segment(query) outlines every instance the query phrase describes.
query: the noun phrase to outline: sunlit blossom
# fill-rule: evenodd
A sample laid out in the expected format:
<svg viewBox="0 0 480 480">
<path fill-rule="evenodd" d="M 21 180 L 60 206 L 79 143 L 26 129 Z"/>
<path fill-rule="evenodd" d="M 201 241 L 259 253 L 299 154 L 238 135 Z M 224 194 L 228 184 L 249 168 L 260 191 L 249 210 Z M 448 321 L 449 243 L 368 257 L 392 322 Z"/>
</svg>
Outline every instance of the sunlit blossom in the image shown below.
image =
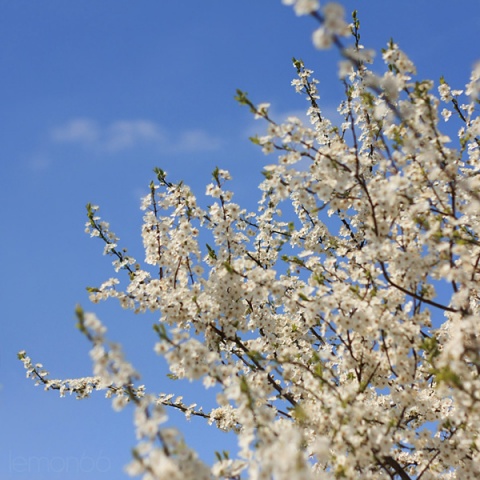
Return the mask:
<svg viewBox="0 0 480 480">
<path fill-rule="evenodd" d="M 338 108 L 338 125 L 325 116 L 318 82 L 302 61 L 294 59 L 293 89 L 306 100 L 307 123 L 292 115 L 282 122 L 270 117 L 268 102 L 255 104 L 240 90 L 237 99 L 268 125 L 263 135 L 251 138 L 265 153 L 277 155 L 264 166 L 257 210 L 249 212 L 236 202 L 228 184 L 230 172 L 216 167 L 206 188 L 209 206 L 203 208 L 191 188 L 155 168 L 156 178 L 142 202 L 144 262 L 132 258 L 93 205 L 87 205 L 87 234 L 100 238 L 118 276 L 88 290 L 92 303 L 112 299 L 136 313 L 157 312 L 152 349 L 167 362 L 171 378 L 198 382 L 212 397 L 214 409 L 190 402 L 175 393 L 150 392 L 118 343 L 108 341 L 106 326 L 93 314 L 77 308 L 78 329 L 90 340 L 94 377 L 54 380 L 23 351 L 18 354 L 28 376 L 45 389 L 84 398 L 102 389 L 116 411 L 132 406 L 137 443 L 127 473 L 154 480 L 240 479 L 395 478 L 475 479 L 480 477 L 480 291 L 480 151 L 478 107 L 480 64 L 476 64 L 465 89 L 452 89 L 443 78 L 436 87 L 434 81 L 417 79 L 415 65 L 393 40 L 383 50 L 378 65 L 370 66 L 376 56 L 360 44 L 357 31 L 345 22 L 343 7 L 330 3 L 313 16 L 320 24 L 312 36 L 316 48 L 336 47 L 342 58 L 340 73 L 347 96 Z M 202 462 L 167 418 L 171 408 L 237 435 L 239 454 L 234 458 L 222 451 L 211 467 Z M 282 0 L 300 15 L 312 14 L 321 7 L 315 0 Z M 442 132 L 445 120 L 457 127 L 458 138 Z"/>
</svg>

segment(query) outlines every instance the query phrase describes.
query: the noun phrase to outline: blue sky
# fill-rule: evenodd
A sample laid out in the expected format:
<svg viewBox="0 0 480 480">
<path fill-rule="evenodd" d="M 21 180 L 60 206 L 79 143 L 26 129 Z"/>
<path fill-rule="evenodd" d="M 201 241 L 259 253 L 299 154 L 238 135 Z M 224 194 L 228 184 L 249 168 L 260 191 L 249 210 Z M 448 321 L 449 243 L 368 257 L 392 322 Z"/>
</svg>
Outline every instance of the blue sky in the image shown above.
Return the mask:
<svg viewBox="0 0 480 480">
<path fill-rule="evenodd" d="M 126 479 L 122 469 L 135 442 L 130 410 L 117 414 L 100 394 L 86 401 L 59 398 L 55 392 L 46 393 L 26 379 L 15 353 L 25 348 L 35 362 L 42 361 L 54 378 L 90 375 L 89 345 L 74 327 L 74 308 L 77 303 L 96 312 L 109 328 L 110 338 L 124 343 L 128 358 L 140 369 L 148 386 L 167 392 L 178 386 L 168 384 L 162 362 L 151 352 L 154 341 L 151 326 L 156 316 L 136 316 L 112 303 L 89 305 L 85 286 L 98 285 L 114 274 L 108 258 L 102 256 L 102 244 L 84 234 L 85 203 L 95 203 L 132 255 L 142 260 L 139 201 L 153 176 L 152 168 L 159 165 L 175 180 L 184 179 L 201 197 L 215 165 L 231 170 L 233 183 L 237 201 L 254 209 L 262 165 L 274 159 L 265 157 L 246 139 L 262 126 L 232 100 L 237 87 L 247 91 L 255 102 L 269 101 L 277 117 L 301 110 L 307 103 L 289 87 L 294 74 L 291 56 L 302 58 L 320 80 L 321 106 L 330 113 L 341 99 L 342 86 L 336 79 L 336 53 L 318 52 L 311 46 L 312 18 L 298 18 L 278 0 L 186 0 L 175 2 L 116 0 L 35 0 L 0 1 L 0 78 L 2 187 L 0 191 L 2 214 L 2 305 L 0 365 L 0 476 L 4 479 Z M 479 59 L 480 4 L 477 0 L 451 1 L 351 1 L 344 2 L 348 11 L 358 8 L 364 45 L 380 50 L 392 36 L 417 64 L 419 77 L 436 80 L 443 74 L 452 85 L 462 89 L 473 63 Z M 213 461 L 213 450 L 229 447 L 230 438 L 194 419 L 186 426 L 186 437 L 207 462 Z M 178 385 L 187 402 L 194 402 L 199 391 L 187 383 Z M 172 421 L 183 426 L 181 418 L 173 414 Z"/>
</svg>

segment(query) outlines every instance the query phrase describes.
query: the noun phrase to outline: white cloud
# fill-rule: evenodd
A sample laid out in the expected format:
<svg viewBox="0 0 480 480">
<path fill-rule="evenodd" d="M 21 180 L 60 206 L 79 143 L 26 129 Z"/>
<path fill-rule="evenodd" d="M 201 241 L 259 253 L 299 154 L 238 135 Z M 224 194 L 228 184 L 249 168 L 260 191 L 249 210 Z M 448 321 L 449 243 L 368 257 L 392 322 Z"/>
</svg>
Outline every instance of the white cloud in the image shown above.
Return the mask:
<svg viewBox="0 0 480 480">
<path fill-rule="evenodd" d="M 143 144 L 154 144 L 163 145 L 168 142 L 167 135 L 161 127 L 153 122 L 145 120 L 135 120 L 131 121 L 117 121 L 108 126 L 105 130 L 104 135 L 104 145 L 105 149 L 112 152 L 119 151 L 137 146 Z"/>
<path fill-rule="evenodd" d="M 28 158 L 28 163 L 30 167 L 33 171 L 41 171 L 45 170 L 49 168 L 51 164 L 51 158 L 47 155 L 41 152 L 37 152 Z"/>
<path fill-rule="evenodd" d="M 180 134 L 177 144 L 177 148 L 182 151 L 209 151 L 216 150 L 220 148 L 222 143 L 220 139 L 211 136 L 205 130 L 191 130 L 183 132 Z"/>
<path fill-rule="evenodd" d="M 149 147 L 169 153 L 204 151 L 218 150 L 222 144 L 221 139 L 211 135 L 202 129 L 181 131 L 175 134 L 170 133 L 161 125 L 152 121 L 143 119 L 115 121 L 103 126 L 94 120 L 86 118 L 74 118 L 62 125 L 51 129 L 49 137 L 52 142 L 58 144 L 74 144 L 79 145 L 86 149 L 101 152 L 115 153 L 138 147 Z"/>
<path fill-rule="evenodd" d="M 91 144 L 97 141 L 100 133 L 100 130 L 97 124 L 92 120 L 84 118 L 71 119 L 67 124 L 62 126 L 53 128 L 50 133 L 51 139 L 55 142 L 61 143 L 62 142 L 67 142 L 87 144 Z"/>
</svg>

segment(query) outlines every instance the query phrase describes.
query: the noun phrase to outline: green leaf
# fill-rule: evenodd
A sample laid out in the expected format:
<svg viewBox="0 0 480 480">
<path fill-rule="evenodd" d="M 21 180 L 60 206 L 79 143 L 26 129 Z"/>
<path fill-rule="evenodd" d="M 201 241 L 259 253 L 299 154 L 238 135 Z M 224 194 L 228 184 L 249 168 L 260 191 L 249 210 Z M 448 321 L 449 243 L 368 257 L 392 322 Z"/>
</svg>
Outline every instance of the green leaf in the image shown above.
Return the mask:
<svg viewBox="0 0 480 480">
<path fill-rule="evenodd" d="M 87 330 L 84 323 L 84 311 L 82 307 L 78 304 L 77 304 L 75 308 L 75 314 L 77 318 L 77 322 L 76 326 L 82 333 L 86 334 Z"/>
<path fill-rule="evenodd" d="M 247 92 L 243 92 L 242 90 L 238 89 L 237 88 L 236 93 L 234 99 L 242 105 L 248 104 Z"/>
<path fill-rule="evenodd" d="M 156 166 L 153 170 L 156 175 L 157 175 L 157 178 L 162 184 L 165 180 L 166 176 L 166 172 L 161 169 L 157 167 Z"/>
<path fill-rule="evenodd" d="M 235 271 L 234 269 L 229 262 L 224 262 L 223 264 L 227 271 L 231 274 L 235 273 Z"/>
<path fill-rule="evenodd" d="M 215 250 L 208 244 L 206 244 L 206 245 L 208 252 L 208 256 L 214 260 L 217 260 L 217 256 Z"/>
<path fill-rule="evenodd" d="M 168 336 L 166 328 L 164 324 L 162 323 L 157 323 L 153 325 L 153 328 L 154 330 L 162 340 L 168 340 Z"/>
</svg>

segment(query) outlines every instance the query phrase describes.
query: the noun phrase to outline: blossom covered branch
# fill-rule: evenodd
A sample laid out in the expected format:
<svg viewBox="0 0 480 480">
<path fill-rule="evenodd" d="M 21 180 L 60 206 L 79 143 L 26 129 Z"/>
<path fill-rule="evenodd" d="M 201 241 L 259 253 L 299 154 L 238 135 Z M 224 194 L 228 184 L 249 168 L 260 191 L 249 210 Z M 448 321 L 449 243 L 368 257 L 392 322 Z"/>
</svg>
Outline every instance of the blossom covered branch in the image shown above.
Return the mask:
<svg viewBox="0 0 480 480">
<path fill-rule="evenodd" d="M 250 478 L 301 479 L 328 478 L 475 479 L 480 475 L 480 340 L 479 335 L 480 213 L 480 63 L 475 66 L 464 92 L 452 90 L 443 78 L 435 91 L 433 81 L 416 79 L 415 66 L 392 40 L 382 52 L 385 73 L 377 74 L 370 65 L 374 56 L 360 44 L 360 22 L 355 12 L 349 24 L 340 5 L 307 0 L 283 0 L 299 14 L 310 14 L 320 25 L 312 38 L 318 48 L 338 48 L 341 57 L 339 73 L 346 95 L 338 110 L 344 121 L 337 126 L 323 114 L 317 80 L 301 60 L 293 59 L 297 76 L 291 85 L 307 102 L 308 126 L 293 116 L 281 124 L 270 116 L 268 103 L 255 104 L 244 91 L 237 91 L 236 99 L 266 124 L 266 134 L 250 139 L 265 152 L 279 157 L 264 168 L 257 211 L 248 211 L 233 201 L 229 172 L 216 167 L 205 191 L 212 204 L 203 209 L 189 186 L 171 181 L 161 168 L 142 203 L 144 262 L 137 261 L 116 246 L 118 239 L 98 215 L 98 208 L 88 204 L 87 232 L 105 242 L 104 253 L 113 256 L 115 271 L 126 270 L 128 285 L 123 290 L 117 277 L 89 290 L 93 303 L 115 297 L 126 310 L 159 312 L 154 351 L 167 360 L 171 376 L 218 387 L 217 407 L 209 413 L 136 385 L 138 373 L 123 357 L 121 346 L 107 342 L 105 328 L 95 316 L 78 309 L 79 327 L 91 343 L 95 377 L 72 380 L 49 380 L 41 365 L 34 366 L 25 352 L 19 353 L 29 375 L 46 388 L 87 398 L 94 390 L 105 390 L 118 410 L 132 403 L 139 442 L 127 471 L 152 479 Z M 221 454 L 211 467 L 202 463 L 176 430 L 165 427 L 166 407 L 176 408 L 238 435 L 237 458 Z M 444 121 L 457 122 L 458 139 L 442 133 Z"/>
</svg>

